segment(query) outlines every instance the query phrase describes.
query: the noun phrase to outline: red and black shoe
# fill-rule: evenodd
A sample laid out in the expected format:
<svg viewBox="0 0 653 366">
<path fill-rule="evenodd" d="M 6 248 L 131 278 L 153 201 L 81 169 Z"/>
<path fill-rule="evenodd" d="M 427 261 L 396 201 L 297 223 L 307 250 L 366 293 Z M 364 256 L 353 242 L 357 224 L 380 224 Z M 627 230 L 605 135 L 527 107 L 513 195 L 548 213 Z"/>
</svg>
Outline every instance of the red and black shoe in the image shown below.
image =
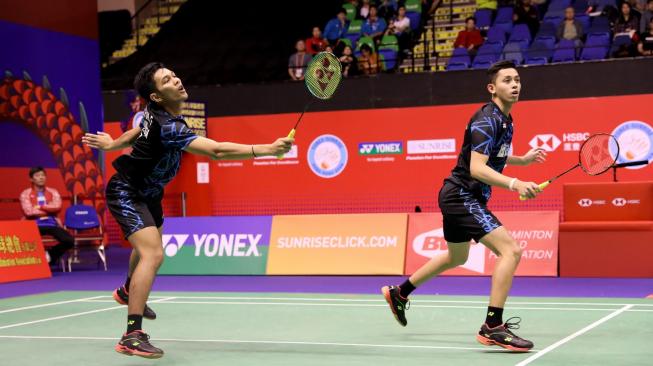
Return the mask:
<svg viewBox="0 0 653 366">
<path fill-rule="evenodd" d="M 150 359 L 157 359 L 163 357 L 164 351 L 150 344 L 148 335 L 141 330 L 137 330 L 128 334 L 124 334 L 119 343 L 115 346 L 115 350 L 119 353 L 131 356 L 138 356 Z"/>
<path fill-rule="evenodd" d="M 483 324 L 477 336 L 477 339 L 480 343 L 488 346 L 497 345 L 506 349 L 517 352 L 527 352 L 535 346 L 531 341 L 524 339 L 514 334 L 510 329 L 519 329 L 519 324 L 522 318 L 514 317 L 509 319 L 502 325 L 497 326 L 493 328 L 488 327 L 487 324 Z M 513 319 L 517 319 L 514 323 L 509 321 Z"/>
<path fill-rule="evenodd" d="M 400 295 L 400 288 L 397 286 L 384 286 L 381 290 L 395 318 L 400 325 L 405 327 L 407 325 L 407 321 L 405 315 L 405 310 L 409 309 L 410 305 L 410 301 Z"/>
<path fill-rule="evenodd" d="M 120 304 L 124 305 L 128 305 L 129 299 L 129 295 L 127 290 L 122 286 L 113 291 L 113 296 L 114 300 Z M 155 312 L 146 304 L 143 313 L 143 317 L 150 320 L 155 320 L 157 316 Z"/>
</svg>

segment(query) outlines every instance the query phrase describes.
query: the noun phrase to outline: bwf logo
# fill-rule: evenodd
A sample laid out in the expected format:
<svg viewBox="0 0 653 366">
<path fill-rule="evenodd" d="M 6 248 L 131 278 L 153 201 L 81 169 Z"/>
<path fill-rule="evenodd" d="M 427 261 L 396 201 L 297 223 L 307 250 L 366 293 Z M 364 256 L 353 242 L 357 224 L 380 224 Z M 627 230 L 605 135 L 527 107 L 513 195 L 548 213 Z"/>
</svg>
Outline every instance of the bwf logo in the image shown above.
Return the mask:
<svg viewBox="0 0 653 366">
<path fill-rule="evenodd" d="M 540 134 L 532 138 L 529 144 L 532 148 L 540 148 L 548 152 L 555 151 L 559 147 L 561 143 L 560 139 L 556 136 L 552 134 Z"/>
<path fill-rule="evenodd" d="M 588 207 L 592 206 L 592 202 L 593 203 L 591 199 L 589 199 L 583 198 L 585 199 L 580 199 L 578 202 L 579 206 L 584 207 Z"/>
</svg>

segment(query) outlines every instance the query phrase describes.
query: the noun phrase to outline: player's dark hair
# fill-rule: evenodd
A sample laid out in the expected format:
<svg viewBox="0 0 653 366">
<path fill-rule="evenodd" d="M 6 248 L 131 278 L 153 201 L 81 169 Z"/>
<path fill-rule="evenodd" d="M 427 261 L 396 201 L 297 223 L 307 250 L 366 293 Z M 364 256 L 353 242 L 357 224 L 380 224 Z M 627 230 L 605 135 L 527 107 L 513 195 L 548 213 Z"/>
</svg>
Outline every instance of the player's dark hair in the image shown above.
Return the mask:
<svg viewBox="0 0 653 366">
<path fill-rule="evenodd" d="M 487 73 L 489 81 L 489 83 L 493 84 L 496 82 L 496 78 L 499 71 L 503 69 L 516 68 L 514 62 L 507 60 L 503 60 L 495 63 L 488 68 Z"/>
<path fill-rule="evenodd" d="M 29 176 L 31 179 L 34 175 L 35 174 L 39 172 L 45 172 L 44 168 L 41 166 L 35 166 L 37 167 L 32 167 L 29 171 Z"/>
<path fill-rule="evenodd" d="M 142 98 L 149 102 L 150 100 L 150 94 L 156 91 L 156 87 L 154 79 L 154 75 L 156 71 L 160 69 L 165 68 L 164 64 L 160 62 L 151 62 L 146 65 L 140 69 L 134 80 L 134 87 Z"/>
</svg>

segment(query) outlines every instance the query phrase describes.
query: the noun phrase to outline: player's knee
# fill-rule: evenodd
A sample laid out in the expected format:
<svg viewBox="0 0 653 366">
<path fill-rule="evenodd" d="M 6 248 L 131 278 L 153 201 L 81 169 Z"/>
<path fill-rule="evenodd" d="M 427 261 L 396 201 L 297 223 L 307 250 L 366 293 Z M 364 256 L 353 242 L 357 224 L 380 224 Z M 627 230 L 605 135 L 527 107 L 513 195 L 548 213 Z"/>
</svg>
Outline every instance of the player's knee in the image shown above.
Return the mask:
<svg viewBox="0 0 653 366">
<path fill-rule="evenodd" d="M 510 248 L 510 253 L 514 258 L 516 261 L 520 261 L 523 251 L 521 247 L 519 246 L 517 242 L 513 242 Z"/>
<path fill-rule="evenodd" d="M 468 252 L 460 253 L 456 253 L 455 255 L 450 252 L 449 255 L 449 260 L 451 265 L 457 266 L 465 264 L 468 258 Z"/>
</svg>

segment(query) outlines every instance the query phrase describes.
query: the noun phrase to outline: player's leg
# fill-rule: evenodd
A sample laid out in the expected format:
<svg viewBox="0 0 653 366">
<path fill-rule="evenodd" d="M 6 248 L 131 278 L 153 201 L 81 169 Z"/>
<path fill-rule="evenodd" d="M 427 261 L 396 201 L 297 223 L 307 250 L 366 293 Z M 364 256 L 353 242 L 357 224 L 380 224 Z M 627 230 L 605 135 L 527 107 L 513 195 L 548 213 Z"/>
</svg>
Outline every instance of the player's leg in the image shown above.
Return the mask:
<svg viewBox="0 0 653 366">
<path fill-rule="evenodd" d="M 504 323 L 502 317 L 505 303 L 512 285 L 513 277 L 521 258 L 522 251 L 518 244 L 502 225 L 480 238 L 480 242 L 492 250 L 498 256 L 492 277 L 492 285 L 489 305 L 485 321 L 476 337 L 479 342 L 486 345 L 498 345 L 504 348 L 516 351 L 527 351 L 533 347 L 533 343 L 514 334 L 510 329 L 514 329 L 521 319 L 517 318 L 516 322 L 509 322 L 512 318 Z"/>
<path fill-rule="evenodd" d="M 155 226 L 148 226 L 131 234 L 128 238 L 133 247 L 138 253 L 140 258 L 133 273 L 129 289 L 128 318 L 127 331 L 116 347 L 116 351 L 129 355 L 136 355 L 148 358 L 159 358 L 163 356 L 163 351 L 149 344 L 149 336 L 142 329 L 143 311 L 157 272 L 163 260 L 163 251 L 160 233 Z"/>
<path fill-rule="evenodd" d="M 463 264 L 467 261 L 470 242 L 466 242 L 452 243 L 448 242 L 448 251 L 434 257 L 421 267 L 403 283 L 398 286 L 384 286 L 381 291 L 389 305 L 394 317 L 400 325 L 407 326 L 407 320 L 405 316 L 405 311 L 409 305 L 409 301 L 408 297 L 417 287 L 443 272 L 447 270 Z"/>
</svg>

